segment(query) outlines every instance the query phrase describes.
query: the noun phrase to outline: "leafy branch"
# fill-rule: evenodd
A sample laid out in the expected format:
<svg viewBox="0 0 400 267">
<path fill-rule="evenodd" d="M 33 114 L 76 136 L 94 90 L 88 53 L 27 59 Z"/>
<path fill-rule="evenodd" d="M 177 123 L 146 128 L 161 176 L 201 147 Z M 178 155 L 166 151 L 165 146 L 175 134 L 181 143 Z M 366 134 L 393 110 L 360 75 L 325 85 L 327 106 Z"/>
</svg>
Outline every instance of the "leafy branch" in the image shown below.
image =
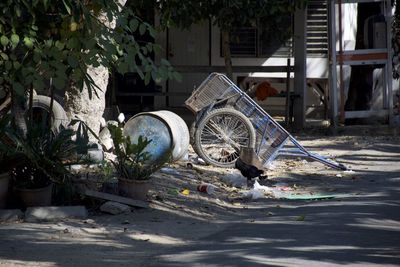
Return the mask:
<svg viewBox="0 0 400 267">
<path fill-rule="evenodd" d="M 121 128 L 113 125 L 109 125 L 110 133 L 114 143 L 114 147 L 116 156 L 116 160 L 112 161 L 113 164 L 117 172 L 121 178 L 133 180 L 145 180 L 150 178 L 150 175 L 163 166 L 170 158 L 170 151 L 164 157 L 156 163 L 150 164 L 151 154 L 145 150 L 152 140 L 142 136 L 139 136 L 137 143 L 132 143 L 130 137 L 124 135 Z"/>
</svg>

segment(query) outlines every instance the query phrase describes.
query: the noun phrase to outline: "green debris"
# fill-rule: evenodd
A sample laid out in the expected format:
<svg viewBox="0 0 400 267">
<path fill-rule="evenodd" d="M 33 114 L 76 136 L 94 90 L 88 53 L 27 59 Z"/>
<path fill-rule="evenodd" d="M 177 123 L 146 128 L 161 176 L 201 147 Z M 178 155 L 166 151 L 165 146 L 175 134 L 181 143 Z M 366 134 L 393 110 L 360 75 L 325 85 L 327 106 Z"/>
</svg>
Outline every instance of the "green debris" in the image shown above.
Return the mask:
<svg viewBox="0 0 400 267">
<path fill-rule="evenodd" d="M 290 194 L 286 196 L 283 198 L 290 200 L 322 200 L 327 199 L 340 198 L 348 196 L 347 194 Z"/>
<path fill-rule="evenodd" d="M 297 217 L 296 220 L 297 221 L 304 221 L 305 219 L 305 215 L 301 215 Z"/>
<path fill-rule="evenodd" d="M 173 189 L 170 189 L 166 192 L 170 195 L 176 196 L 179 195 L 179 190 L 175 188 L 171 188 Z"/>
</svg>

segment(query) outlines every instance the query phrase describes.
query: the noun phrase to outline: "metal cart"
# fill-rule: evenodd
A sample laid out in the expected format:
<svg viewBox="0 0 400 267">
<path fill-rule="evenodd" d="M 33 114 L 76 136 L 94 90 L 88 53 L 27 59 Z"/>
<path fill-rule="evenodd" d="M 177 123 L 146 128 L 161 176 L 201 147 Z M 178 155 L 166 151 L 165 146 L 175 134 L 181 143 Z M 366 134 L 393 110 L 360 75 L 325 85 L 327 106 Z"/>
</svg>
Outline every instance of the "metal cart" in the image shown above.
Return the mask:
<svg viewBox="0 0 400 267">
<path fill-rule="evenodd" d="M 211 73 L 184 103 L 190 110 L 196 114 L 196 119 L 191 128 L 191 143 L 196 153 L 208 163 L 220 167 L 233 167 L 242 146 L 254 148 L 256 153 L 262 162 L 265 168 L 278 156 L 287 156 L 306 157 L 320 162 L 330 167 L 341 170 L 346 170 L 345 166 L 332 160 L 328 159 L 316 154 L 308 152 L 303 146 L 267 113 L 251 98 L 224 75 L 217 73 Z M 293 145 L 288 148 L 284 148 L 290 141 Z"/>
</svg>

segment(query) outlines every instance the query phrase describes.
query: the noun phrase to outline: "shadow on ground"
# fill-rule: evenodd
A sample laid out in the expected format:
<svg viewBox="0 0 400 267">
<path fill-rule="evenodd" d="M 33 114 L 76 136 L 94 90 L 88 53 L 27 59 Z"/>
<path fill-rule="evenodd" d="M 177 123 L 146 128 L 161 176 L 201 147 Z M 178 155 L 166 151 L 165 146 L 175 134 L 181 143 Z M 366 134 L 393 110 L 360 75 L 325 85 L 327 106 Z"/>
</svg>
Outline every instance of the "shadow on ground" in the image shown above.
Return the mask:
<svg viewBox="0 0 400 267">
<path fill-rule="evenodd" d="M 152 209 L 138 209 L 129 214 L 114 216 L 95 214 L 85 221 L 70 221 L 55 223 L 31 224 L 25 223 L 0 225 L 0 266 L 225 266 L 400 266 L 400 144 L 397 140 L 380 139 L 348 138 L 343 138 L 316 139 L 309 138 L 302 140 L 307 149 L 329 156 L 333 156 L 341 162 L 351 166 L 354 172 L 344 173 L 329 169 L 319 163 L 296 160 L 290 164 L 286 161 L 277 161 L 276 169 L 269 172 L 270 179 L 267 183 L 283 182 L 302 191 L 342 194 L 342 197 L 317 201 L 293 201 L 267 198 L 252 202 L 241 201 L 230 196 L 239 193 L 217 181 L 225 170 L 199 166 L 197 170 L 188 169 L 184 166 L 173 165 L 168 172 L 159 173 L 156 181 L 157 187 L 152 196 Z M 218 183 L 220 188 L 218 197 L 196 193 L 196 186 L 202 181 Z M 181 189 L 189 189 L 189 195 L 181 195 Z M 360 146 L 355 148 L 354 141 Z"/>
</svg>

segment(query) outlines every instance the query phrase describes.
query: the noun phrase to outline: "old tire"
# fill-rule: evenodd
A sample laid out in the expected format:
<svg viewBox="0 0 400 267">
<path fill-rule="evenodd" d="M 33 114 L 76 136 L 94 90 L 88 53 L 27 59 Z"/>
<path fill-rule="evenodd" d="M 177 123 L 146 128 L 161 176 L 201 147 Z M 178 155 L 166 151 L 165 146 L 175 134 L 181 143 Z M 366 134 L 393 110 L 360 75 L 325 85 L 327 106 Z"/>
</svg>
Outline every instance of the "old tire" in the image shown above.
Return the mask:
<svg viewBox="0 0 400 267">
<path fill-rule="evenodd" d="M 69 121 L 65 111 L 61 105 L 56 101 L 54 99 L 53 103 L 52 112 L 51 128 L 53 132 L 57 132 L 59 131 L 61 126 L 66 127 L 67 127 Z M 34 95 L 33 97 L 32 108 L 35 109 L 41 109 L 47 112 L 48 113 L 50 113 L 50 106 L 51 98 L 46 96 L 40 95 Z"/>
</svg>

